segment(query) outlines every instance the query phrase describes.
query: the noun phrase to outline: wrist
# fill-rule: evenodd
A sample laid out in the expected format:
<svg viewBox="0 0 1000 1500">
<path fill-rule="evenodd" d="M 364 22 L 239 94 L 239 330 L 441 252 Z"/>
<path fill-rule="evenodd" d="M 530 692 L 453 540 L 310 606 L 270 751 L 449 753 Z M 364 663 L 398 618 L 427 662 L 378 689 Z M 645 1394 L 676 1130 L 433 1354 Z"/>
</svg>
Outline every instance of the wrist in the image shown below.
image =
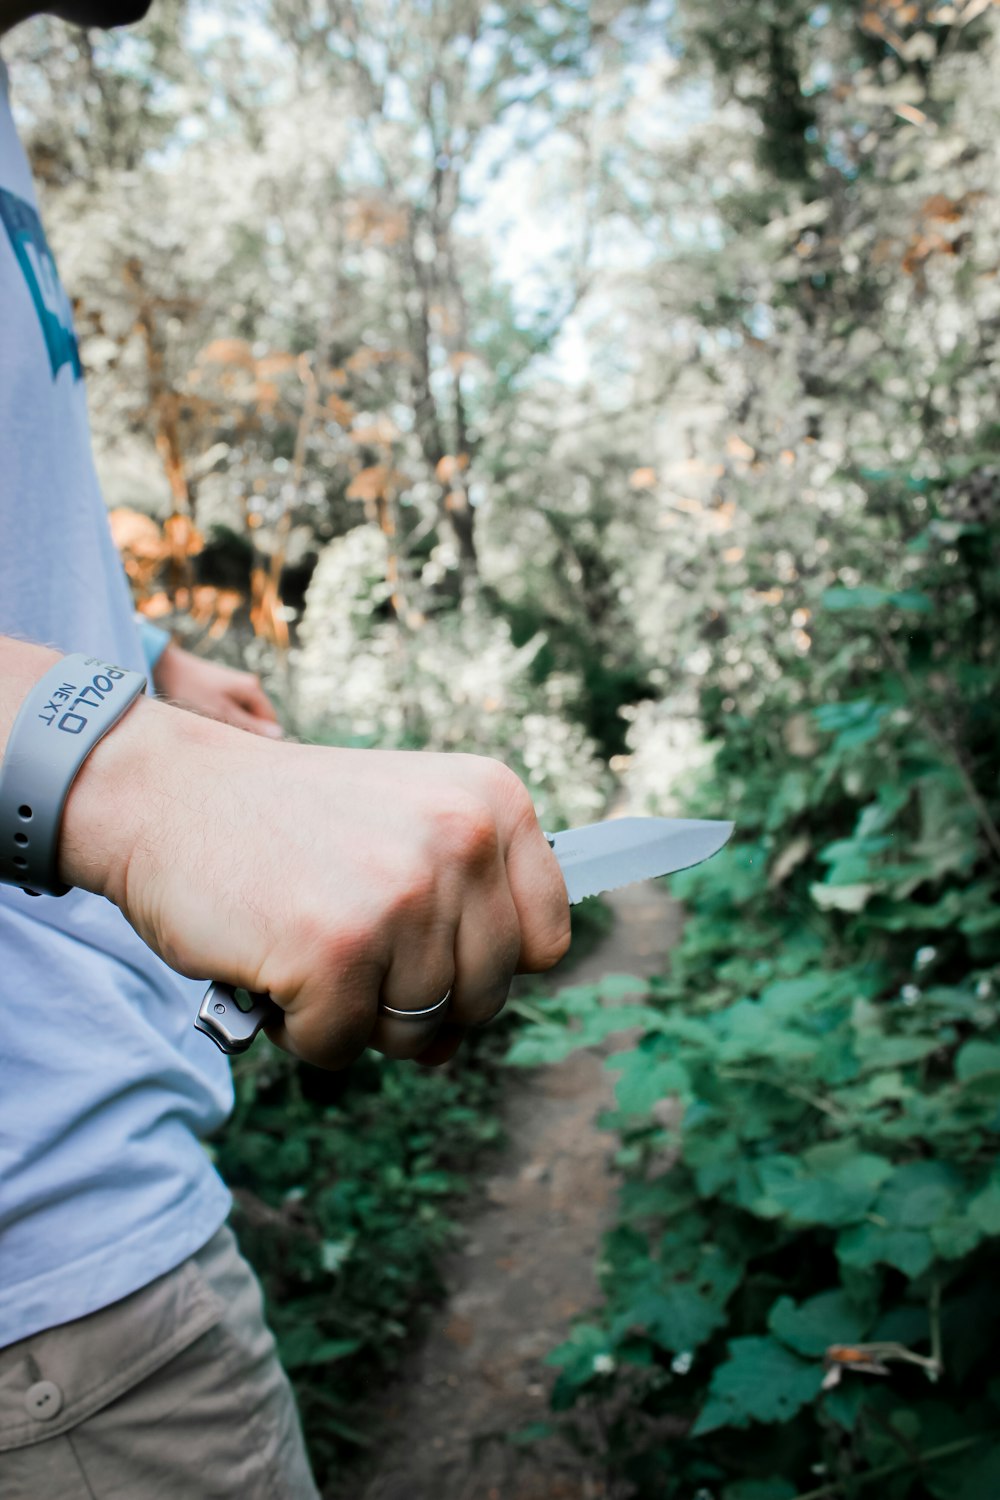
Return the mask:
<svg viewBox="0 0 1000 1500">
<path fill-rule="evenodd" d="M 25 894 L 61 896 L 69 889 L 59 872 L 59 849 L 66 802 L 75 781 L 93 748 L 118 722 L 145 687 L 144 675 L 80 652 L 62 653 L 3 637 L 0 648 L 0 881 L 23 887 Z"/>
<path fill-rule="evenodd" d="M 88 754 L 74 780 L 67 797 L 60 826 L 58 850 L 59 875 L 67 885 L 102 894 L 119 906 L 124 895 L 128 865 L 138 832 L 137 820 L 141 802 L 141 789 L 144 777 L 155 777 L 154 758 L 158 727 L 149 712 L 158 706 L 141 696 Z"/>
<path fill-rule="evenodd" d="M 88 756 L 71 789 L 64 812 L 59 849 L 60 874 L 67 883 L 103 895 L 122 910 L 128 906 L 129 876 L 137 861 L 144 869 L 149 855 L 154 866 L 162 862 L 181 808 L 188 816 L 197 799 L 197 785 L 217 755 L 228 757 L 231 748 L 223 743 L 223 737 L 232 735 L 240 747 L 247 735 L 147 696 L 137 700 Z"/>
</svg>

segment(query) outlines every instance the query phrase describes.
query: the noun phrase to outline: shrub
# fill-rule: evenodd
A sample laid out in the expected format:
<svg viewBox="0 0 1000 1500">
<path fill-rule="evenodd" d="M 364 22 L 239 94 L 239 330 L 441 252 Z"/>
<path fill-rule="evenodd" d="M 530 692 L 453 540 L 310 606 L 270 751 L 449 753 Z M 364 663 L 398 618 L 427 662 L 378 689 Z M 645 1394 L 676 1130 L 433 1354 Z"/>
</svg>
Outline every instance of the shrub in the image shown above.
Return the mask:
<svg viewBox="0 0 1000 1500">
<path fill-rule="evenodd" d="M 814 653 L 791 698 L 786 676 L 758 693 L 755 713 L 728 715 L 705 811 L 728 812 L 738 796 L 738 843 L 676 883 L 693 910 L 668 978 L 651 982 L 642 1009 L 621 1018 L 644 1026 L 638 1043 L 608 1060 L 620 1075 L 613 1115 L 624 1179 L 618 1221 L 605 1242 L 601 1273 L 605 1305 L 550 1357 L 559 1368 L 554 1407 L 598 1406 L 604 1414 L 611 1464 L 640 1497 L 773 1500 L 852 1496 L 875 1485 L 891 1500 L 984 1500 L 1000 1491 L 1000 1388 L 994 1355 L 1000 1324 L 1000 863 L 996 745 L 1000 736 L 1000 578 L 992 470 L 924 486 L 930 519 L 899 554 L 906 584 L 827 589 L 814 610 Z M 593 1020 L 576 1033 L 572 992 L 516 1045 L 512 1060 L 542 1060 L 594 1039 Z M 706 723 L 719 722 L 718 673 L 708 672 L 702 695 Z M 874 497 L 900 496 L 905 475 L 870 480 Z M 896 572 L 886 550 L 882 577 Z"/>
</svg>

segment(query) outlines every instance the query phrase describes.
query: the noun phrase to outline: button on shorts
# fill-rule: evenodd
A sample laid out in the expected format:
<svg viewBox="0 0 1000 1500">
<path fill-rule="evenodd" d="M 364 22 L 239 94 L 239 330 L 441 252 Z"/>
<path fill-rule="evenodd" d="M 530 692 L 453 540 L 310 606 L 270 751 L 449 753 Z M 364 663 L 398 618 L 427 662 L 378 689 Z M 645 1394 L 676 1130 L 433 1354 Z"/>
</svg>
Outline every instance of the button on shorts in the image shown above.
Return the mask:
<svg viewBox="0 0 1000 1500">
<path fill-rule="evenodd" d="M 0 1495 L 3 1500 L 319 1500 L 306 1455 L 291 1387 L 276 1358 L 274 1339 L 264 1321 L 260 1284 L 239 1252 L 233 1233 L 225 1225 L 198 1254 L 141 1290 L 97 1312 L 0 1349 Z"/>
</svg>

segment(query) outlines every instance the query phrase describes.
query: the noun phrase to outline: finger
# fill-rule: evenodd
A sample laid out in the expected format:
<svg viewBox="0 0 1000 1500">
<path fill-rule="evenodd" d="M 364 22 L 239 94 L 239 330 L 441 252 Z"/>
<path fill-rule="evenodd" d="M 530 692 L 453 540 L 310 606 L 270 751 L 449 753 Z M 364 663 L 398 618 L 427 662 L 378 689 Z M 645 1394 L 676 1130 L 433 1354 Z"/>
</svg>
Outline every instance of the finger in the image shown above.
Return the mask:
<svg viewBox="0 0 1000 1500">
<path fill-rule="evenodd" d="M 404 1019 L 380 1014 L 373 1030 L 369 1045 L 372 1049 L 396 1060 L 416 1059 L 435 1043 L 438 1035 L 447 1022 L 447 1008 L 443 1006 L 438 1015 L 427 1019 Z"/>
<path fill-rule="evenodd" d="M 340 1070 L 355 1061 L 369 1044 L 376 1025 L 378 998 L 385 972 L 385 963 L 358 939 L 321 945 L 304 966 L 309 977 L 290 997 L 271 986 L 269 991 L 284 1010 L 283 1024 L 268 1028 L 268 1036 L 290 1053 L 329 1070 Z"/>
<path fill-rule="evenodd" d="M 431 1043 L 423 1050 L 415 1056 L 415 1061 L 422 1066 L 431 1067 L 438 1067 L 449 1061 L 457 1052 L 465 1036 L 465 1028 L 446 1021 L 441 1027 Z"/>
<path fill-rule="evenodd" d="M 497 1015 L 506 1001 L 521 949 L 521 933 L 517 910 L 500 865 L 498 877 L 489 888 L 471 896 L 462 912 L 455 944 L 455 985 L 449 1017 L 454 1024 L 475 1027 L 485 1025 Z"/>
<path fill-rule="evenodd" d="M 364 1028 L 353 1026 L 343 1028 L 334 1036 L 329 1036 L 321 1051 L 317 1051 L 312 1031 L 287 1021 L 263 1027 L 269 1041 L 292 1056 L 328 1071 L 339 1071 L 353 1065 L 366 1049 L 370 1035 L 370 1026 Z"/>
<path fill-rule="evenodd" d="M 438 928 L 431 945 L 415 936 L 410 943 L 401 942 L 382 985 L 379 1003 L 401 1012 L 414 1013 L 436 1006 L 445 995 L 453 995 L 455 979 L 454 936 L 446 925 Z M 370 1044 L 374 1049 L 397 1059 L 414 1057 L 431 1042 L 450 1011 L 450 1005 L 426 1019 L 388 1016 L 380 1009 Z"/>
<path fill-rule="evenodd" d="M 242 673 L 240 682 L 234 686 L 233 695 L 235 701 L 252 717 L 273 723 L 277 723 L 277 714 L 256 676 Z"/>
<path fill-rule="evenodd" d="M 571 934 L 569 903 L 566 886 L 559 863 L 535 819 L 524 823 L 512 841 L 507 860 L 507 877 L 520 925 L 521 944 L 517 962 L 517 972 L 539 972 L 549 969 L 563 957 L 568 948 Z"/>
</svg>

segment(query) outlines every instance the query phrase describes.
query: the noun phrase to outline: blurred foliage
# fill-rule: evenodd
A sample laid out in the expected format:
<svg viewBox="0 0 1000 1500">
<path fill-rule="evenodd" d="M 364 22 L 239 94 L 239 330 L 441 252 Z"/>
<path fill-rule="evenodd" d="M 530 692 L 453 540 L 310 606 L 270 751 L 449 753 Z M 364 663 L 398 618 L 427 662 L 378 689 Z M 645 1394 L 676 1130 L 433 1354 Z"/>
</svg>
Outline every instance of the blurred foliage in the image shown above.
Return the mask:
<svg viewBox="0 0 1000 1500">
<path fill-rule="evenodd" d="M 987 7 L 807 7 L 798 37 L 798 79 L 812 79 L 813 117 L 768 115 L 774 54 L 762 45 L 727 54 L 725 17 L 708 40 L 692 6 L 693 48 L 707 47 L 721 94 L 750 110 L 757 173 L 719 209 L 724 230 L 714 257 L 699 253 L 701 274 L 742 279 L 742 296 L 710 300 L 721 327 L 742 319 L 747 334 L 726 356 L 740 420 L 726 447 L 736 468 L 718 502 L 736 504 L 726 550 L 703 575 L 717 623 L 698 658 L 700 719 L 716 753 L 698 793 L 706 813 L 733 812 L 739 836 L 724 856 L 672 883 L 693 910 L 669 974 L 625 1012 L 607 1008 L 599 991 L 570 992 L 546 1004 L 510 1050 L 513 1064 L 545 1063 L 624 1026 L 642 1026 L 639 1043 L 614 1056 L 623 1194 L 601 1263 L 606 1303 L 554 1353 L 556 1410 L 596 1409 L 623 1495 L 734 1500 L 825 1500 L 875 1489 L 895 1500 L 984 1500 L 1000 1483 L 1000 1390 L 996 1378 L 1000 1073 L 1000 546 L 998 440 L 990 373 L 997 346 L 995 128 L 970 130 L 974 107 L 995 110 L 996 44 L 980 23 Z M 779 158 L 773 136 L 780 127 L 804 138 Z M 724 8 L 754 35 L 748 7 Z"/>
<path fill-rule="evenodd" d="M 365 1455 L 377 1438 L 387 1377 L 396 1370 L 414 1331 L 423 1325 L 441 1294 L 440 1263 L 443 1253 L 457 1245 L 454 1202 L 470 1190 L 465 1174 L 500 1137 L 495 1107 L 497 1038 L 476 1040 L 447 1072 L 418 1069 L 368 1053 L 348 1073 L 331 1075 L 298 1063 L 271 1048 L 259 1048 L 236 1064 L 237 1108 L 213 1153 L 236 1198 L 234 1221 L 243 1251 L 263 1275 L 269 1320 L 278 1340 L 280 1356 L 293 1381 L 319 1482 L 332 1484 L 345 1460 Z"/>
<path fill-rule="evenodd" d="M 603 1247 L 604 1307 L 551 1356 L 560 1370 L 554 1405 L 599 1404 L 614 1466 L 639 1495 L 686 1496 L 699 1484 L 720 1497 L 838 1495 L 876 1476 L 893 1499 L 985 1497 L 996 1487 L 1000 1393 L 994 1370 L 998 1315 L 993 1294 L 1000 1236 L 1000 847 L 995 747 L 1000 711 L 1000 527 L 954 520 L 955 500 L 944 485 L 932 493 L 934 519 L 912 539 L 907 591 L 829 590 L 815 627 L 828 668 L 792 715 L 779 685 L 752 718 L 732 718 L 706 795 L 715 805 L 738 780 L 744 788 L 738 845 L 673 885 L 693 910 L 668 979 L 653 982 L 641 1003 L 609 1009 L 600 990 L 563 991 L 514 1042 L 509 1061 L 525 1066 L 554 1061 L 619 1029 L 643 1027 L 638 1045 L 608 1060 L 619 1074 L 616 1109 L 605 1122 L 621 1134 L 618 1161 L 626 1177 L 617 1224 Z M 964 577 L 944 557 L 957 540 Z M 969 608 L 970 578 L 982 607 Z"/>
<path fill-rule="evenodd" d="M 693 914 L 670 975 L 628 1012 L 613 1011 L 615 984 L 522 1008 L 514 1057 L 529 1064 L 599 1040 L 624 1019 L 645 1034 L 618 1062 L 623 1215 L 607 1244 L 606 1306 L 558 1352 L 557 1404 L 597 1403 L 622 1486 L 640 1496 L 824 1500 L 882 1485 L 890 1500 L 980 1500 L 997 1491 L 995 1342 L 998 890 L 997 364 L 1000 357 L 1000 48 L 990 0 L 694 0 L 516 5 L 469 0 L 159 1 L 141 28 L 103 37 L 32 22 L 4 41 L 15 101 L 80 329 L 99 466 L 139 605 L 192 645 L 261 670 L 293 732 L 319 741 L 477 749 L 517 766 L 551 827 L 596 813 L 616 772 L 636 810 L 735 816 L 738 844 L 686 883 Z M 240 1072 L 237 1124 L 220 1146 L 323 1468 L 355 1446 L 368 1382 L 384 1379 L 448 1235 L 448 1202 L 491 1125 L 495 1079 L 481 1052 L 469 1066 L 432 1077 L 368 1060 L 347 1079 L 321 1084 L 286 1062 L 257 1056 Z"/>
</svg>

